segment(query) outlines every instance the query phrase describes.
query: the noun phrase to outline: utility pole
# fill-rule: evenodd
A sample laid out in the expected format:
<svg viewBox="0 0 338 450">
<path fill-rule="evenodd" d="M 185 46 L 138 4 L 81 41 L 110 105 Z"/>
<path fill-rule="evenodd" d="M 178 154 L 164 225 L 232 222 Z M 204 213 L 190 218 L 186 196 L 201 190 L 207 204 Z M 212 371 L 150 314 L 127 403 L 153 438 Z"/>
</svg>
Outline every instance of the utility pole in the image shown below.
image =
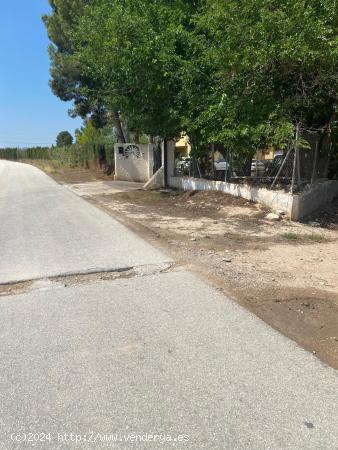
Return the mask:
<svg viewBox="0 0 338 450">
<path fill-rule="evenodd" d="M 291 189 L 290 191 L 292 195 L 294 193 L 294 189 L 296 172 L 297 162 L 299 163 L 298 150 L 299 152 L 299 125 L 297 122 L 296 130 L 296 134 L 294 150 L 294 155 L 293 168 L 291 185 Z"/>
</svg>

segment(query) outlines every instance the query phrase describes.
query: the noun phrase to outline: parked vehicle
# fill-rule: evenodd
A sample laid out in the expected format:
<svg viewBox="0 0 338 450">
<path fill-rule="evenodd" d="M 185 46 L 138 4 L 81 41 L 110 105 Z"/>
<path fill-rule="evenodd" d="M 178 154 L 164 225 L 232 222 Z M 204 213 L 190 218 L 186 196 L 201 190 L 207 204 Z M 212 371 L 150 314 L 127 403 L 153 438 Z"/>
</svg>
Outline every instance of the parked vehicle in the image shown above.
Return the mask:
<svg viewBox="0 0 338 450">
<path fill-rule="evenodd" d="M 265 166 L 264 162 L 259 160 L 254 159 L 252 160 L 251 169 L 251 174 L 254 175 L 257 173 L 261 175 L 264 174 L 265 170 Z"/>
<path fill-rule="evenodd" d="M 284 155 L 280 154 L 281 155 L 276 155 L 270 163 L 268 167 L 268 171 L 270 175 L 276 175 L 281 166 L 282 163 L 284 159 Z"/>
<path fill-rule="evenodd" d="M 229 167 L 229 163 L 223 158 L 220 158 L 214 162 L 214 166 L 216 171 L 227 171 Z"/>
<path fill-rule="evenodd" d="M 175 167 L 183 172 L 189 170 L 192 161 L 191 157 L 187 156 L 188 157 L 182 157 L 177 163 Z"/>
</svg>

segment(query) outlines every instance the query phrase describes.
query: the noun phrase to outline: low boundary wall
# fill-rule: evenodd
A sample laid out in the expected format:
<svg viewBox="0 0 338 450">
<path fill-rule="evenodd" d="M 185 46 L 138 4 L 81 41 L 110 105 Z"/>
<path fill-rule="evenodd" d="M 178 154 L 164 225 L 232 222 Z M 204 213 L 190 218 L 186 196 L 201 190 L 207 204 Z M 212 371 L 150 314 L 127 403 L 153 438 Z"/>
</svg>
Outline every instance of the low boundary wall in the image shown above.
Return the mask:
<svg viewBox="0 0 338 450">
<path fill-rule="evenodd" d="M 275 211 L 282 211 L 292 220 L 299 220 L 325 204 L 332 201 L 338 194 L 338 181 L 327 181 L 319 182 L 308 190 L 296 195 L 291 194 L 281 190 L 272 190 L 241 184 L 230 183 L 219 181 L 213 181 L 196 178 L 169 176 L 169 186 L 180 190 L 217 191 L 223 192 L 237 197 L 241 197 L 251 201 L 260 203 L 270 208 Z"/>
<path fill-rule="evenodd" d="M 315 184 L 309 189 L 304 191 L 298 195 L 294 195 L 292 212 L 291 217 L 294 221 L 302 218 L 326 204 L 332 202 L 338 195 L 338 181 L 332 180 L 327 180 Z"/>
</svg>

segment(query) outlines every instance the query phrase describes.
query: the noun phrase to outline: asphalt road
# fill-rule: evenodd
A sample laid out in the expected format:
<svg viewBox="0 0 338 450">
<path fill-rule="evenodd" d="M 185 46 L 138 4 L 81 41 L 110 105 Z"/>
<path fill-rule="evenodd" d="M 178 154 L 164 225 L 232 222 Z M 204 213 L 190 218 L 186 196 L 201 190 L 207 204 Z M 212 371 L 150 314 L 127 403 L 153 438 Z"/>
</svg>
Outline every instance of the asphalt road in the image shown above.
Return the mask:
<svg viewBox="0 0 338 450">
<path fill-rule="evenodd" d="M 0 162 L 0 269 L 2 281 L 35 277 L 35 281 L 20 295 L 0 296 L 0 449 L 8 450 L 28 448 L 51 449 L 152 449 L 331 449 L 338 449 L 338 373 L 319 362 L 316 358 L 192 275 L 178 268 L 163 273 L 160 268 L 169 259 L 110 218 L 52 181 L 35 168 Z M 108 281 L 95 281 L 75 284 L 46 279 L 46 274 L 55 276 L 59 273 L 82 271 L 93 267 L 120 268 L 132 264 L 137 270 L 135 276 Z M 88 255 L 85 237 L 86 229 L 93 233 L 94 244 L 88 241 Z M 20 231 L 30 230 L 30 237 L 18 235 Z M 73 246 L 85 256 L 79 261 Z M 153 268 L 149 271 L 142 269 L 145 262 Z M 100 232 L 104 243 L 100 244 Z"/>
<path fill-rule="evenodd" d="M 58 184 L 38 169 L 29 165 L 11 162 L 0 161 L 0 234 L 1 244 L 0 267 L 0 283 L 34 279 L 72 272 L 73 273 L 124 268 L 138 265 L 162 262 L 169 259 L 127 230 L 106 214 L 83 200 L 69 190 Z"/>
</svg>

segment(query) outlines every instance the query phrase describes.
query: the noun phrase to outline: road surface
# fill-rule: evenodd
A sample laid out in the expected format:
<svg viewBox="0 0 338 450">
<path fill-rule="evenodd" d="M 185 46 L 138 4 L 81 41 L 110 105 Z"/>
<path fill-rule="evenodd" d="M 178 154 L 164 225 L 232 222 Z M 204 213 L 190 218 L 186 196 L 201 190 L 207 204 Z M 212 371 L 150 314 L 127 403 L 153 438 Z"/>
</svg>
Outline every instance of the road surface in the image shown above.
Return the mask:
<svg viewBox="0 0 338 450">
<path fill-rule="evenodd" d="M 338 377 L 335 371 L 191 274 L 171 264 L 170 259 L 119 224 L 109 216 L 89 204 L 36 169 L 27 165 L 0 161 L 0 289 L 21 280 L 29 280 L 20 294 L 10 291 L 0 298 L 0 449 L 10 450 L 27 448 L 52 449 L 163 449 L 338 449 Z M 114 280 L 91 279 L 78 283 L 78 275 L 91 271 L 119 273 L 119 269 L 131 271 Z M 72 273 L 73 277 L 63 278 L 58 275 Z"/>
<path fill-rule="evenodd" d="M 85 202 L 36 168 L 27 164 L 0 161 L 0 210 L 1 214 L 0 227 L 1 244 L 0 283 L 37 279 L 59 274 L 118 269 L 153 263 L 159 263 L 169 259 L 127 230 L 106 214 Z"/>
</svg>

